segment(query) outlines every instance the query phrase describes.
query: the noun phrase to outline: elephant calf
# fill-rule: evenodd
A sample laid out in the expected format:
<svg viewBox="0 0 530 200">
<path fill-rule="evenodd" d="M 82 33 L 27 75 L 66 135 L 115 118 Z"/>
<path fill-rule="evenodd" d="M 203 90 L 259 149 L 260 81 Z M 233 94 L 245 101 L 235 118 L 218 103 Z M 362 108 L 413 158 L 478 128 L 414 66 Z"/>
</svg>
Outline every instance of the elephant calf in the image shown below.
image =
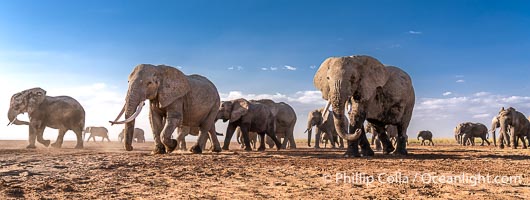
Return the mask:
<svg viewBox="0 0 530 200">
<path fill-rule="evenodd" d="M 240 144 L 243 149 L 245 147 L 244 143 L 245 143 L 243 135 L 240 128 L 238 127 L 236 130 L 236 137 L 238 144 Z M 256 149 L 256 145 L 258 141 L 257 136 L 258 134 L 255 132 L 249 132 L 249 135 L 250 143 L 253 149 Z M 268 145 L 269 141 L 268 143 L 269 140 L 267 140 L 266 142 Z M 266 138 L 269 139 L 269 137 Z"/>
<path fill-rule="evenodd" d="M 8 125 L 12 124 L 19 125 L 29 125 L 29 145 L 25 148 L 36 148 L 35 144 L 35 140 L 46 146 L 50 145 L 50 140 L 43 140 L 43 133 L 46 127 L 57 129 L 59 129 L 59 133 L 56 142 L 52 144 L 52 147 L 60 148 L 62 145 L 64 136 L 67 131 L 71 130 L 75 132 L 77 139 L 77 143 L 75 148 L 83 148 L 83 143 L 82 134 L 85 122 L 85 112 L 80 103 L 71 97 L 65 96 L 58 96 L 54 97 L 50 96 L 46 96 L 46 91 L 40 88 L 32 88 L 15 94 L 12 96 L 8 113 L 8 117 L 10 122 Z M 16 116 L 22 113 L 28 113 L 30 121 L 28 122 L 18 120 Z"/>
<path fill-rule="evenodd" d="M 187 149 L 185 137 L 188 135 L 197 136 L 199 136 L 200 131 L 200 127 L 195 127 L 181 126 L 183 127 L 178 127 L 177 144 L 177 149 L 181 150 L 185 150 Z M 210 142 L 211 146 L 210 150 L 214 151 L 215 146 L 212 141 L 211 137 L 212 137 L 210 134 L 208 139 Z M 201 149 L 205 149 L 206 145 L 206 142 L 202 143 L 204 144 L 200 144 L 201 148 Z M 217 137 L 218 136 L 224 136 L 221 134 L 216 132 Z M 215 127 L 211 128 L 215 130 Z"/>
<path fill-rule="evenodd" d="M 434 142 L 432 140 L 433 135 L 431 131 L 425 130 L 421 131 L 419 131 L 417 137 L 418 141 L 419 140 L 421 136 L 422 140 L 420 145 L 429 145 L 429 144 L 433 146 L 434 146 Z M 425 141 L 426 141 L 430 142 L 426 144 Z"/>
<path fill-rule="evenodd" d="M 486 126 L 485 125 L 480 123 L 464 122 L 455 127 L 455 134 L 457 138 L 461 139 L 460 144 L 464 145 L 465 146 L 469 143 L 474 146 L 474 137 L 478 137 L 482 139 L 482 143 L 481 146 L 483 146 L 485 141 L 489 145 L 491 144 L 490 143 L 487 139 L 488 130 Z"/>
<path fill-rule="evenodd" d="M 224 122 L 229 121 L 223 146 L 223 150 L 229 150 L 230 141 L 237 127 L 241 129 L 244 138 L 245 148 L 246 151 L 251 151 L 252 149 L 250 145 L 249 132 L 257 132 L 260 136 L 260 145 L 257 151 L 265 151 L 265 135 L 271 136 L 278 150 L 281 149 L 281 145 L 275 134 L 275 119 L 270 107 L 264 104 L 257 102 L 251 102 L 241 98 L 229 101 L 222 102 L 219 108 L 216 119 L 222 119 Z"/>
<path fill-rule="evenodd" d="M 82 136 L 86 136 L 87 133 L 90 133 L 90 135 L 87 140 L 86 142 L 87 142 L 92 138 L 94 142 L 96 141 L 95 138 L 96 136 L 102 138 L 102 143 L 106 138 L 108 142 L 110 142 L 109 135 L 108 137 L 108 132 L 107 128 L 103 127 L 95 127 L 91 126 L 93 127 L 86 127 L 84 131 L 84 135 Z"/>
</svg>

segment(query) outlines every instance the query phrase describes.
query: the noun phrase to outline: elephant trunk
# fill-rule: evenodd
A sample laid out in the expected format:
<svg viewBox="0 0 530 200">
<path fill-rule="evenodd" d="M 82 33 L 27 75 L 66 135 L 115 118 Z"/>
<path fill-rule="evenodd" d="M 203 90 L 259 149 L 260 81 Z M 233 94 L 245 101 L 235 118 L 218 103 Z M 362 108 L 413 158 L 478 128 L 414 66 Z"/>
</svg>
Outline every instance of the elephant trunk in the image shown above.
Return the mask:
<svg viewBox="0 0 530 200">
<path fill-rule="evenodd" d="M 358 131 L 356 130 L 354 134 L 347 134 L 347 126 L 345 118 L 346 118 L 344 111 L 345 107 L 344 108 L 344 103 L 345 102 L 341 101 L 338 103 L 333 105 L 333 111 L 334 125 L 338 135 L 342 138 L 348 141 L 355 141 L 361 137 L 362 133 L 362 131 Z M 331 102 L 328 102 L 324 111 L 324 116 L 328 109 Z"/>
<path fill-rule="evenodd" d="M 18 125 L 29 125 L 29 122 L 23 121 L 17 119 L 17 115 L 20 113 L 18 113 L 13 109 L 10 106 L 8 113 L 8 117 L 9 121 L 8 126 L 11 124 Z"/>
<path fill-rule="evenodd" d="M 310 118 L 308 121 L 307 128 L 305 132 L 307 132 L 308 136 L 308 140 L 307 138 L 308 143 L 308 147 L 311 147 L 311 143 L 312 131 L 312 123 Z"/>
<path fill-rule="evenodd" d="M 125 123 L 124 133 L 125 143 L 125 149 L 130 152 L 133 148 L 132 147 L 132 143 L 134 134 L 135 124 L 135 119 L 138 115 L 140 112 L 143 105 L 143 100 L 140 96 L 133 92 L 132 91 L 134 87 L 131 86 L 128 93 L 126 98 L 125 111 L 125 118 L 127 119 Z"/>
</svg>

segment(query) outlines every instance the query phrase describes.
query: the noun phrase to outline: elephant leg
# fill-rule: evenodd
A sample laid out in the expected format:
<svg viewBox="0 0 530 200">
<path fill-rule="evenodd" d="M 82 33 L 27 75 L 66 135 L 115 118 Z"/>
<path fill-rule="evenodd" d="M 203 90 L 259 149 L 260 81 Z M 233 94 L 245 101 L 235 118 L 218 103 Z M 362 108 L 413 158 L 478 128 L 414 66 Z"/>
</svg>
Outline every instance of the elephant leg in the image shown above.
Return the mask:
<svg viewBox="0 0 530 200">
<path fill-rule="evenodd" d="M 285 138 L 289 140 L 289 146 L 290 144 L 289 148 L 291 149 L 295 149 L 297 148 L 296 146 L 296 142 L 294 136 L 294 124 L 293 126 L 288 128 L 285 133 Z"/>
<path fill-rule="evenodd" d="M 377 133 L 376 146 L 376 150 L 381 150 L 381 144 L 383 147 L 382 149 L 384 154 L 387 154 L 395 150 L 388 136 L 385 132 L 385 130 L 384 126 L 382 126 L 374 125 Z"/>
<path fill-rule="evenodd" d="M 489 147 L 491 144 L 485 136 L 484 135 L 483 142 L 485 141 L 488 145 Z"/>
<path fill-rule="evenodd" d="M 265 149 L 265 144 L 266 136 L 264 132 L 259 132 L 258 134 L 260 138 L 260 145 L 258 149 L 258 151 L 264 151 Z"/>
<path fill-rule="evenodd" d="M 191 147 L 190 151 L 195 154 L 201 154 L 203 150 L 202 146 L 204 145 L 204 147 L 207 139 L 208 141 L 209 135 L 209 131 L 210 127 L 202 126 L 200 129 L 199 135 L 197 141 L 197 143 Z"/>
<path fill-rule="evenodd" d="M 223 145 L 222 150 L 229 150 L 229 148 L 230 142 L 235 130 L 238 127 L 231 123 L 229 123 L 227 129 L 225 136 L 224 144 Z"/>
<path fill-rule="evenodd" d="M 63 129 L 59 129 L 59 133 L 56 141 L 54 142 L 56 143 L 51 144 L 52 147 L 57 148 L 61 148 L 63 141 L 64 136 L 67 131 L 68 130 Z"/>
<path fill-rule="evenodd" d="M 43 135 L 43 134 L 45 127 L 40 127 L 35 129 L 35 134 L 37 138 L 37 141 L 47 147 L 50 145 L 50 140 L 44 140 Z"/>
<path fill-rule="evenodd" d="M 28 149 L 34 149 L 36 148 L 35 144 L 37 136 L 35 132 L 36 132 L 33 127 L 30 126 L 29 131 L 29 139 L 28 137 L 29 145 L 25 147 Z"/>
<path fill-rule="evenodd" d="M 394 150 L 393 154 L 402 155 L 407 155 L 408 153 L 406 149 L 406 139 L 407 141 L 405 134 L 407 130 L 402 126 L 404 125 L 398 125 L 397 127 L 398 131 L 397 142 L 395 152 Z"/>
<path fill-rule="evenodd" d="M 220 144 L 220 143 L 217 137 L 217 133 L 215 128 L 215 124 L 212 124 L 209 131 L 210 140 L 213 152 L 221 152 L 222 150 Z"/>
<path fill-rule="evenodd" d="M 320 142 L 322 134 L 322 132 L 317 126 L 316 130 L 315 139 L 315 143 L 314 147 L 315 149 L 319 149 L 320 147 Z"/>
<path fill-rule="evenodd" d="M 329 142 L 330 140 L 331 148 L 336 148 L 335 141 L 332 134 L 330 133 L 331 134 L 327 134 L 328 138 L 328 140 Z"/>
<path fill-rule="evenodd" d="M 518 144 L 518 140 L 516 135 L 515 134 L 515 130 L 514 132 L 511 128 L 510 133 L 511 133 L 511 137 L 510 135 L 512 142 L 511 140 L 512 144 L 512 148 L 514 149 L 517 149 Z"/>
<path fill-rule="evenodd" d="M 161 139 L 167 153 L 172 153 L 170 152 L 174 151 L 177 146 L 177 141 L 174 139 L 172 139 L 172 135 L 175 129 L 181 124 L 181 120 L 180 117 L 173 116 L 169 116 L 172 115 L 170 114 L 177 115 L 173 113 L 169 113 L 167 119 L 166 117 L 166 122 L 164 127 L 162 130 L 162 137 Z"/>
<path fill-rule="evenodd" d="M 281 145 L 279 140 L 277 139 L 276 134 L 274 130 L 272 125 L 269 125 L 269 127 L 267 131 L 265 131 L 265 134 L 269 136 L 274 142 L 277 148 L 277 150 L 280 150 L 281 149 Z"/>
<path fill-rule="evenodd" d="M 344 148 L 344 139 L 339 137 L 338 140 L 339 138 L 340 144 L 339 148 L 342 149 Z"/>
<path fill-rule="evenodd" d="M 435 146 L 433 141 L 434 140 L 430 139 L 431 145 L 434 146 Z"/>
<path fill-rule="evenodd" d="M 285 134 L 286 133 L 280 133 L 276 132 L 276 134 L 275 134 L 277 139 L 281 142 L 281 147 L 282 149 L 286 149 L 289 141 Z"/>
<path fill-rule="evenodd" d="M 83 142 L 82 136 L 83 128 L 83 127 L 78 127 L 80 128 L 74 128 L 74 130 L 71 130 L 76 134 L 77 140 L 76 140 L 77 142 L 75 148 L 78 149 L 82 149 L 84 147 Z M 63 135 L 64 137 L 64 134 Z"/>
<path fill-rule="evenodd" d="M 155 145 L 154 148 L 151 152 L 151 154 L 165 154 L 166 150 L 162 142 L 160 137 L 162 130 L 164 126 L 164 118 L 155 111 L 153 110 L 153 106 L 151 106 L 151 109 L 149 114 L 149 118 L 152 130 L 153 137 Z M 137 142 L 139 142 L 139 139 L 137 139 Z"/>
<path fill-rule="evenodd" d="M 179 130 L 179 134 L 177 136 L 177 148 L 180 150 L 186 150 L 187 148 L 187 147 L 186 143 L 185 138 L 187 135 L 188 134 L 183 131 Z M 178 129 L 183 129 L 181 128 L 180 128 Z"/>
<path fill-rule="evenodd" d="M 252 149 L 250 145 L 249 131 L 249 127 L 247 126 L 241 126 L 240 128 L 243 139 L 243 140 L 245 147 L 245 151 L 252 151 Z"/>
<path fill-rule="evenodd" d="M 92 135 L 88 135 L 90 136 L 88 137 L 86 142 L 89 142 L 90 138 L 91 140 Z"/>
<path fill-rule="evenodd" d="M 525 141 L 523 136 L 519 137 L 521 138 L 521 140 L 523 147 L 521 148 L 526 149 L 527 149 L 526 141 Z"/>
</svg>

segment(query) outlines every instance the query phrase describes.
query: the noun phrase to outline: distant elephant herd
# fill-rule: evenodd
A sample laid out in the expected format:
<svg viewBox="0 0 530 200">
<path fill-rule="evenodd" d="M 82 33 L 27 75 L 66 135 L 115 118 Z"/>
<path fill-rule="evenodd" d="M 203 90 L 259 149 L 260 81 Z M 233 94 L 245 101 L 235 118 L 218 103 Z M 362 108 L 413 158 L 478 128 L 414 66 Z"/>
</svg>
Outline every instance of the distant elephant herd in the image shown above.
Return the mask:
<svg viewBox="0 0 530 200">
<path fill-rule="evenodd" d="M 129 76 L 126 102 L 115 120 L 109 122 L 113 124 L 124 124 L 124 128 L 119 137 L 127 151 L 133 150 L 132 141 L 145 142 L 144 131 L 135 127 L 135 120 L 145 105 L 145 101 L 149 100 L 149 118 L 154 140 L 154 148 L 151 154 L 163 154 L 186 149 L 185 135 L 198 135 L 197 143 L 189 150 L 194 153 L 200 153 L 205 149 L 207 140 L 211 141 L 211 151 L 218 152 L 228 150 L 232 136 L 236 132 L 237 141 L 248 151 L 254 149 L 259 141 L 258 151 L 264 151 L 266 146 L 279 148 L 296 148 L 294 129 L 297 119 L 295 110 L 288 104 L 267 99 L 256 100 L 236 99 L 221 101 L 216 86 L 203 75 L 185 75 L 179 69 L 164 65 L 139 64 L 135 67 Z M 326 58 L 315 74 L 313 84 L 322 94 L 322 98 L 327 101 L 326 106 L 309 112 L 307 124 L 308 145 L 311 146 L 312 133 L 315 129 L 315 148 L 319 148 L 322 141 L 327 148 L 327 142 L 332 147 L 343 147 L 348 144 L 344 157 L 373 156 L 374 153 L 365 133 L 372 133 L 372 144 L 385 154 L 407 155 L 407 129 L 410 123 L 415 102 L 415 94 L 410 76 L 400 68 L 384 65 L 376 59 L 369 56 L 356 55 L 352 56 Z M 110 141 L 107 128 L 101 127 L 85 127 L 85 111 L 78 101 L 68 96 L 47 96 L 46 91 L 40 88 L 33 88 L 13 94 L 8 113 L 9 124 L 29 125 L 29 144 L 26 148 L 35 148 L 35 140 L 48 147 L 51 141 L 42 139 L 45 126 L 59 130 L 59 135 L 52 147 L 61 147 L 64 135 L 69 130 L 75 132 L 77 139 L 76 148 L 83 148 L 83 134 L 90 134 L 87 141 L 97 136 Z M 455 138 L 461 145 L 474 144 L 474 138 L 478 137 L 487 142 L 487 133 L 492 132 L 495 145 L 495 129 L 500 127 L 499 143 L 501 148 L 507 145 L 516 148 L 518 139 L 522 140 L 523 148 L 527 148 L 524 139 L 530 132 L 530 123 L 524 115 L 512 108 L 502 109 L 494 119 L 491 131 L 485 125 L 466 122 L 455 127 Z M 221 147 L 215 125 L 218 120 L 228 123 L 223 146 Z M 431 131 L 419 131 L 418 140 L 422 138 L 421 145 L 434 145 Z M 17 115 L 28 112 L 29 122 L 18 120 Z M 178 135 L 175 140 L 172 135 L 177 129 Z"/>
</svg>

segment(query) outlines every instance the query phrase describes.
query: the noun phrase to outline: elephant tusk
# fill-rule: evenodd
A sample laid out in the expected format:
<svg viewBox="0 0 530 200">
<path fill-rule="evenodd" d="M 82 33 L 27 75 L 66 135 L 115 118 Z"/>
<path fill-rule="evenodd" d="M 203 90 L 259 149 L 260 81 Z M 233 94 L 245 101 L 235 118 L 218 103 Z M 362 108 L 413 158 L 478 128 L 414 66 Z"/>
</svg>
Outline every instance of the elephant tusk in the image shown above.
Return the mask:
<svg viewBox="0 0 530 200">
<path fill-rule="evenodd" d="M 145 104 L 145 103 L 146 102 L 142 101 L 137 108 L 136 112 L 130 117 L 127 119 L 123 121 L 109 121 L 112 125 L 117 124 L 123 124 L 128 123 L 134 120 L 135 120 L 135 119 L 140 113 L 142 109 Z"/>
<path fill-rule="evenodd" d="M 121 117 L 124 113 L 125 111 L 125 103 L 124 105 L 116 119 L 113 121 L 109 121 L 111 124 L 111 126 L 115 124 L 115 123 L 112 122 L 117 122 Z"/>
<path fill-rule="evenodd" d="M 16 117 L 6 125 L 8 126 L 14 123 L 17 119 Z"/>
<path fill-rule="evenodd" d="M 331 104 L 331 103 L 332 102 L 328 101 L 322 114 L 322 116 L 326 116 L 327 112 L 330 112 L 328 111 Z"/>
</svg>

